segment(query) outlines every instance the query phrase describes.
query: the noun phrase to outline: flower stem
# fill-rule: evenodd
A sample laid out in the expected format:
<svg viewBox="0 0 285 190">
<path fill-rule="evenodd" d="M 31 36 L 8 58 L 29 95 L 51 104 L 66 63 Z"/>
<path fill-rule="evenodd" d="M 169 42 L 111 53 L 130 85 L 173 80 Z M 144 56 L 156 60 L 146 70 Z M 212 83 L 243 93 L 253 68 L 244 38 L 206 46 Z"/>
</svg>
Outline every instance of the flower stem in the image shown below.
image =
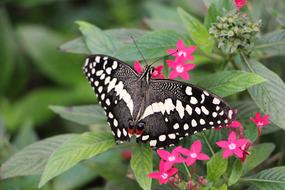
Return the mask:
<svg viewBox="0 0 285 190">
<path fill-rule="evenodd" d="M 208 140 L 208 139 L 203 131 L 201 133 L 203 138 L 204 138 L 205 141 L 212 155 L 215 155 L 215 153 L 213 149 Z"/>
<path fill-rule="evenodd" d="M 191 179 L 191 175 L 189 169 L 185 163 L 184 161 L 183 164 L 183 165 L 186 171 L 188 179 L 190 180 Z"/>
</svg>

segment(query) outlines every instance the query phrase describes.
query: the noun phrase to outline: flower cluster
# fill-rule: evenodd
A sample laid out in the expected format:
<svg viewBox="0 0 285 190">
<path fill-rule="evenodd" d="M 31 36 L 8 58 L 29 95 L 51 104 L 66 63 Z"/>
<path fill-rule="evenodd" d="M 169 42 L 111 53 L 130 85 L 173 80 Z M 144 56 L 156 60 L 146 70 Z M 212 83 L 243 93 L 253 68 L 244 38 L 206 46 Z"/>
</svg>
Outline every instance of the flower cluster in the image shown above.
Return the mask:
<svg viewBox="0 0 285 190">
<path fill-rule="evenodd" d="M 210 27 L 209 33 L 217 40 L 218 46 L 224 53 L 229 54 L 234 54 L 237 50 L 241 50 L 246 53 L 250 53 L 253 49 L 256 36 L 260 31 L 260 27 L 261 23 L 260 21 L 255 23 L 255 22 L 250 21 L 248 17 L 243 15 L 239 13 L 233 14 L 231 13 L 223 17 L 218 17 L 216 23 L 212 24 L 211 29 Z"/>
<path fill-rule="evenodd" d="M 180 146 L 177 147 L 170 152 L 163 150 L 157 150 L 157 154 L 161 159 L 159 167 L 159 170 L 149 174 L 149 177 L 158 180 L 160 184 L 164 184 L 168 183 L 172 186 L 177 187 L 176 184 L 181 183 L 182 179 L 179 175 L 179 171 L 176 166 L 176 164 L 184 164 L 193 169 L 194 164 L 199 160 L 210 160 L 209 156 L 202 152 L 202 144 L 200 140 L 196 140 L 189 148 L 184 148 Z M 244 161 L 248 155 L 250 155 L 248 150 L 252 142 L 248 139 L 244 137 L 243 131 L 244 129 L 242 125 L 239 121 L 236 120 L 228 125 L 229 134 L 227 140 L 223 140 L 216 142 L 216 145 L 224 150 L 223 153 L 223 158 L 227 160 L 230 156 L 234 156 Z M 258 128 L 259 134 L 261 133 L 261 128 L 269 124 L 269 115 L 262 116 L 260 113 L 256 112 L 256 118 L 250 117 L 250 120 L 253 121 Z M 191 179 L 183 185 L 189 189 L 199 189 L 199 185 L 205 186 L 208 181 L 201 176 L 195 181 Z M 240 133 L 237 133 L 238 129 Z M 190 174 L 193 175 L 193 173 Z"/>
<path fill-rule="evenodd" d="M 182 40 L 178 40 L 176 45 L 177 47 L 176 48 L 167 50 L 168 54 L 174 57 L 174 60 L 165 60 L 168 65 L 172 70 L 169 75 L 169 79 L 174 79 L 178 77 L 182 77 L 184 80 L 188 80 L 190 77 L 188 73 L 189 71 L 194 69 L 195 68 L 195 64 L 188 63 L 188 61 L 193 61 L 194 59 L 195 58 L 191 55 L 196 49 L 196 47 L 194 46 L 185 47 L 185 46 Z M 161 79 L 165 78 L 162 72 L 163 70 L 163 65 L 160 65 L 156 67 L 153 67 L 152 78 L 155 79 Z M 143 69 L 139 61 L 135 61 L 134 64 L 134 68 L 137 73 L 141 74 L 143 73 Z"/>
<path fill-rule="evenodd" d="M 159 171 L 156 171 L 150 174 L 149 175 L 150 178 L 153 178 L 158 180 L 160 184 L 165 184 L 170 180 L 172 176 L 178 172 L 178 170 L 175 166 L 175 164 L 183 163 L 187 165 L 187 166 L 191 166 L 194 165 L 197 160 L 209 160 L 209 156 L 203 153 L 202 152 L 202 146 L 201 142 L 198 140 L 193 143 L 189 149 L 183 148 L 180 146 L 176 147 L 172 152 L 169 152 L 165 150 L 158 150 L 157 152 L 159 156 L 161 159 L 159 169 Z"/>
<path fill-rule="evenodd" d="M 195 64 L 188 63 L 188 61 L 192 61 L 194 60 L 194 56 L 193 58 L 192 54 L 196 49 L 196 47 L 194 46 L 185 47 L 185 46 L 182 40 L 178 40 L 176 49 L 170 49 L 166 52 L 170 55 L 174 56 L 176 58 L 173 60 L 166 60 L 167 63 L 170 68 L 172 68 L 172 70 L 170 73 L 169 77 L 170 79 L 174 79 L 180 76 L 182 79 L 187 80 L 191 77 L 189 75 L 188 73 L 189 71 L 194 69 L 195 68 Z"/>
<path fill-rule="evenodd" d="M 228 126 L 231 128 L 236 129 L 234 130 L 239 129 L 239 134 L 233 131 L 231 131 L 229 135 L 227 140 L 223 140 L 216 143 L 218 146 L 224 149 L 223 156 L 223 158 L 227 158 L 232 155 L 233 155 L 239 158 L 243 161 L 245 160 L 247 155 L 249 155 L 248 151 L 247 151 L 251 144 L 252 144 L 250 140 L 246 138 L 245 138 L 243 133 L 244 129 L 242 125 L 239 121 L 235 120 Z M 250 117 L 250 120 L 254 122 L 258 129 L 259 136 L 261 133 L 262 127 L 264 127 L 269 124 L 269 115 L 265 115 L 263 118 L 260 113 L 256 112 L 256 118 Z M 236 137 L 239 135 L 239 138 Z"/>
</svg>

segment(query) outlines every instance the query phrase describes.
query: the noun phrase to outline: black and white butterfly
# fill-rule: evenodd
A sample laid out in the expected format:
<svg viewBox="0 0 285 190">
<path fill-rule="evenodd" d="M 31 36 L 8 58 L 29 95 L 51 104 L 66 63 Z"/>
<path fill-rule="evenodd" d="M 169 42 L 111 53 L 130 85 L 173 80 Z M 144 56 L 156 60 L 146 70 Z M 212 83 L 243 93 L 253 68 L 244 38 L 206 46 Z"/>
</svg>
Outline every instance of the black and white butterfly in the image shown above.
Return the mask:
<svg viewBox="0 0 285 190">
<path fill-rule="evenodd" d="M 143 73 L 139 74 L 135 71 L 127 64 L 115 58 L 105 55 L 93 55 L 86 58 L 83 70 L 92 87 L 95 92 L 100 104 L 103 108 L 107 117 L 107 120 L 117 143 L 121 143 L 125 141 L 129 141 L 133 134 L 136 136 L 137 142 L 149 143 L 151 147 L 159 148 L 177 144 L 183 138 L 207 129 L 226 126 L 235 119 L 235 114 L 225 101 L 213 94 L 190 84 L 173 80 L 163 79 L 151 79 L 152 67 L 146 66 Z"/>
</svg>

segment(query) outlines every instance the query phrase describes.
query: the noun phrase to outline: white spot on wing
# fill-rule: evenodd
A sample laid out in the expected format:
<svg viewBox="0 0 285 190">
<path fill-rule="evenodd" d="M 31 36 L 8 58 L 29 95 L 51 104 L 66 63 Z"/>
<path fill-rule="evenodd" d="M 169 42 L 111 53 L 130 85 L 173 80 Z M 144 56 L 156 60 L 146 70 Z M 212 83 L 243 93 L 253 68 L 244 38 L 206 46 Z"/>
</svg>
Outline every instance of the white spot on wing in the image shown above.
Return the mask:
<svg viewBox="0 0 285 190">
<path fill-rule="evenodd" d="M 196 98 L 192 96 L 190 100 L 190 103 L 194 105 L 198 103 L 198 102 Z"/>
<path fill-rule="evenodd" d="M 144 135 L 143 137 L 142 135 L 142 140 L 145 141 L 149 139 L 149 135 Z"/>
<path fill-rule="evenodd" d="M 209 112 L 207 108 L 203 106 L 201 108 L 202 112 L 206 115 L 209 115 Z"/>
<path fill-rule="evenodd" d="M 183 119 L 184 115 L 184 112 L 185 110 L 183 106 L 181 101 L 177 100 L 176 103 L 176 110 L 178 113 L 181 119 Z"/>
<path fill-rule="evenodd" d="M 162 142 L 166 140 L 166 135 L 160 135 L 159 137 L 159 141 L 163 141 Z"/>
<path fill-rule="evenodd" d="M 216 98 L 213 99 L 213 104 L 217 104 L 216 105 L 220 103 L 220 100 Z"/>
<path fill-rule="evenodd" d="M 191 106 L 187 105 L 186 104 L 186 109 L 187 113 L 191 116 L 192 114 L 192 110 Z"/>
<path fill-rule="evenodd" d="M 157 142 L 157 140 L 152 140 L 148 143 L 150 143 L 150 146 L 156 146 Z"/>
<path fill-rule="evenodd" d="M 164 103 L 167 114 L 170 114 L 170 111 L 173 111 L 175 107 L 172 101 L 173 100 L 169 98 L 165 100 L 165 103 Z"/>
<path fill-rule="evenodd" d="M 192 127 L 196 127 L 197 125 L 197 123 L 195 119 L 192 119 L 191 123 Z"/>
<path fill-rule="evenodd" d="M 187 95 L 190 95 L 188 96 L 192 95 L 192 88 L 189 86 L 187 86 L 186 89 L 186 91 L 185 91 Z"/>
<path fill-rule="evenodd" d="M 177 122 L 174 126 L 173 124 L 173 128 L 177 130 L 178 128 L 179 130 L 179 124 Z"/>
</svg>

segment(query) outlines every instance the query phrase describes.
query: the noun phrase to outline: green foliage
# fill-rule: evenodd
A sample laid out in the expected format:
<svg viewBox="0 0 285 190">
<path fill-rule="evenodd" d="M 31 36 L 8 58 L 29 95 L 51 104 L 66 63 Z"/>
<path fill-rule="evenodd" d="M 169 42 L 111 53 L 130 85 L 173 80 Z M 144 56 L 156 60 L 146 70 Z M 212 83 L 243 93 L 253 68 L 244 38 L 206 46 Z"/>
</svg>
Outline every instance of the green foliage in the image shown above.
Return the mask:
<svg viewBox="0 0 285 190">
<path fill-rule="evenodd" d="M 176 46 L 176 42 L 183 37 L 182 35 L 178 33 L 171 30 L 160 30 L 158 31 L 150 32 L 146 34 L 140 38 L 136 41 L 138 47 L 146 59 L 152 59 L 165 56 L 167 54 L 166 50 Z M 123 47 L 116 52 L 115 55 L 118 58 L 127 61 L 141 60 L 142 58 L 135 46 L 135 44 L 130 44 Z"/>
<path fill-rule="evenodd" d="M 115 144 L 113 137 L 111 134 L 104 132 L 88 132 L 81 135 L 72 137 L 56 150 L 49 158 L 42 175 L 40 182 L 39 187 L 41 187 L 47 182 L 51 179 L 72 167 L 82 160 L 88 159 L 101 153 L 106 151 L 114 146 Z"/>
<path fill-rule="evenodd" d="M 198 85 L 222 97 L 225 97 L 236 93 L 245 90 L 250 87 L 263 82 L 265 81 L 262 77 L 256 74 L 247 72 L 239 71 L 222 71 L 224 72 L 219 72 L 205 77 L 204 76 L 202 80 L 198 81 Z"/>
<path fill-rule="evenodd" d="M 231 172 L 230 176 L 228 180 L 228 185 L 230 186 L 238 182 L 238 181 L 242 175 L 242 170 L 243 168 L 241 160 L 238 160 L 238 159 L 234 161 Z"/>
<path fill-rule="evenodd" d="M 265 83 L 254 86 L 249 89 L 249 92 L 252 98 L 261 110 L 265 113 L 270 113 L 270 120 L 275 124 L 284 129 L 285 127 L 284 122 L 285 124 L 285 102 L 283 101 L 285 94 L 285 85 L 278 75 L 273 72 L 258 62 L 253 60 L 249 60 L 245 59 L 244 62 L 249 64 L 244 65 L 245 70 L 253 72 L 261 76 L 267 80 Z"/>
<path fill-rule="evenodd" d="M 65 119 L 84 125 L 89 125 L 93 124 L 106 125 L 106 117 L 105 117 L 103 109 L 100 106 L 96 105 L 89 105 L 87 106 L 75 106 L 71 107 L 55 106 L 50 106 L 50 110 L 51 109 Z"/>
<path fill-rule="evenodd" d="M 284 55 L 284 51 L 283 50 L 285 47 L 285 31 L 283 30 L 277 30 L 266 34 L 259 39 L 258 44 L 256 47 L 256 49 L 258 49 L 262 50 L 265 54 L 269 54 L 271 56 Z"/>
<path fill-rule="evenodd" d="M 76 136 L 71 134 L 67 134 L 65 135 L 61 135 L 52 137 L 32 144 L 26 147 L 14 155 L 7 161 L 1 166 L 0 175 L 2 179 L 4 179 L 17 176 L 23 176 L 39 174 L 42 172 L 45 165 L 46 164 L 49 157 L 59 146 L 72 137 Z"/>
<path fill-rule="evenodd" d="M 191 38 L 196 44 L 198 48 L 199 48 L 206 53 L 211 53 L 214 45 L 214 41 L 211 38 L 206 27 L 197 19 L 192 16 L 185 11 L 181 8 L 179 8 L 178 11 L 179 14 L 184 24 L 184 25 L 188 31 Z"/>
<path fill-rule="evenodd" d="M 257 166 L 267 159 L 271 154 L 275 148 L 275 145 L 271 143 L 264 143 L 257 145 L 253 147 L 250 151 L 250 154 L 247 158 L 243 164 L 243 174 L 245 174 L 256 167 Z"/>
<path fill-rule="evenodd" d="M 284 190 L 285 188 L 285 167 L 277 167 L 273 168 L 261 171 L 261 172 L 256 174 L 242 179 L 243 182 L 248 182 L 253 184 L 259 188 L 261 190 Z"/>
<path fill-rule="evenodd" d="M 150 145 L 139 144 L 135 146 L 133 150 L 133 154 L 131 160 L 131 167 L 133 171 L 137 181 L 144 190 L 150 190 L 151 188 L 151 182 L 152 180 L 147 175 L 153 171 L 153 164 L 152 151 L 149 146 Z"/>
<path fill-rule="evenodd" d="M 207 163 L 207 178 L 213 182 L 217 182 L 220 178 L 226 171 L 228 166 L 228 160 L 222 158 L 222 153 L 220 152 L 211 157 L 211 158 Z"/>
<path fill-rule="evenodd" d="M 85 43 L 91 54 L 106 54 L 113 55 L 120 46 L 116 40 L 111 38 L 111 37 L 104 34 L 102 30 L 95 26 L 86 22 L 81 21 L 77 21 L 78 26 L 79 24 L 79 29 L 81 32 L 83 36 L 83 39 Z"/>
</svg>

